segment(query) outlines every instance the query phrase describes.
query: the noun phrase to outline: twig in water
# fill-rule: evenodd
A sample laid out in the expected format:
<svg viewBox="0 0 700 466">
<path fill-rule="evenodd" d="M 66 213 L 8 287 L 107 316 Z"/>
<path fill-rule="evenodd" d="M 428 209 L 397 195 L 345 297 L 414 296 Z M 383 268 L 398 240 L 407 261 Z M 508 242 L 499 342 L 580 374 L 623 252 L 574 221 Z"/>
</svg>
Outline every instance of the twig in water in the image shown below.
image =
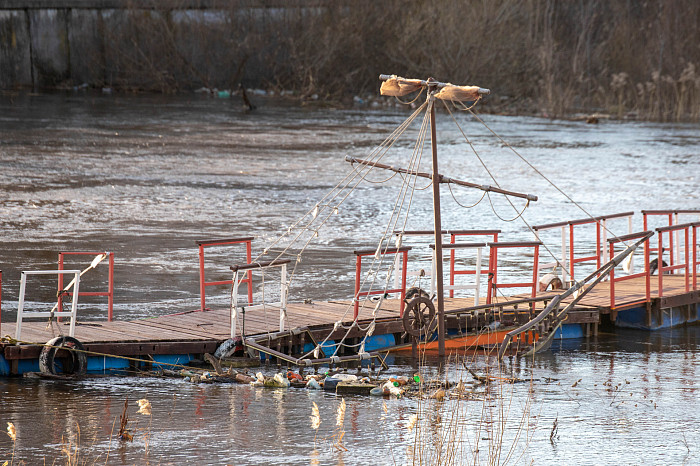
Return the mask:
<svg viewBox="0 0 700 466">
<path fill-rule="evenodd" d="M 550 433 L 550 444 L 554 444 L 555 440 L 558 440 L 559 437 L 558 432 L 558 415 L 554 420 L 552 429 Z"/>
<path fill-rule="evenodd" d="M 681 432 L 682 436 L 683 443 L 685 446 L 688 452 L 689 453 L 690 453 L 690 449 L 685 435 L 685 432 Z"/>
<path fill-rule="evenodd" d="M 128 401 L 128 397 L 125 401 L 123 412 L 120 418 L 120 428 L 118 434 L 119 438 L 124 441 L 129 441 L 129 442 L 133 441 L 133 435 L 129 433 L 129 430 L 127 429 L 128 419 L 127 413 Z"/>
</svg>

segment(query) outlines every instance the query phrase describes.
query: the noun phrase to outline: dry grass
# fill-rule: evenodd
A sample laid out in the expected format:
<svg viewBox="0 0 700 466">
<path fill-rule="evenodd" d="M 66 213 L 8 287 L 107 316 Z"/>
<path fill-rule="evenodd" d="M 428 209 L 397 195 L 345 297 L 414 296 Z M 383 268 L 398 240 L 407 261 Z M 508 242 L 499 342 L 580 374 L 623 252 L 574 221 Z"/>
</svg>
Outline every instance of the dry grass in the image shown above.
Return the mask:
<svg viewBox="0 0 700 466">
<path fill-rule="evenodd" d="M 249 87 L 291 91 L 299 98 L 351 102 L 354 95 L 376 97 L 379 84 L 376 75 L 386 73 L 444 80 L 462 84 L 476 84 L 493 89 L 493 95 L 483 103 L 485 110 L 562 116 L 577 112 L 607 112 L 615 116 L 679 121 L 700 119 L 700 79 L 696 70 L 700 63 L 700 2 L 689 0 L 634 2 L 608 2 L 601 0 L 584 0 L 576 2 L 499 0 L 485 2 L 480 0 L 384 1 L 323 2 L 318 8 L 294 1 L 284 8 L 250 7 L 250 3 L 226 2 L 219 10 L 180 10 L 176 0 L 161 9 L 143 10 L 135 0 L 127 10 L 114 10 L 103 16 L 102 36 L 95 41 L 103 45 L 103 56 L 91 59 L 93 85 L 169 93 L 202 87 L 235 90 L 240 82 Z"/>
<path fill-rule="evenodd" d="M 479 355 L 473 354 L 462 357 L 451 357 L 443 367 L 451 367 L 452 373 L 443 372 L 445 388 L 436 389 L 427 382 L 422 370 L 420 374 L 421 386 L 420 395 L 417 399 L 416 413 L 409 418 L 405 429 L 412 435 L 412 444 L 407 451 L 408 463 L 415 465 L 505 464 L 516 464 L 526 451 L 536 426 L 531 415 L 532 389 L 531 384 L 524 399 L 516 395 L 512 378 L 503 374 L 501 364 L 487 354 Z M 496 366 L 487 366 L 487 372 L 477 380 L 461 367 L 474 366 L 477 359 Z"/>
</svg>

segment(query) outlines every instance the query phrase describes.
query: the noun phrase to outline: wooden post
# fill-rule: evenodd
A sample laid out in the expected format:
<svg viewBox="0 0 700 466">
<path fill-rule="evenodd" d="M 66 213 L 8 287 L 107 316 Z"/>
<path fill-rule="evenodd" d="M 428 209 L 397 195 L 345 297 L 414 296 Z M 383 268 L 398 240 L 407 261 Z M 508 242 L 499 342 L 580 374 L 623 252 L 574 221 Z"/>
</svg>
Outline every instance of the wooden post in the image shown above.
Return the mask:
<svg viewBox="0 0 700 466">
<path fill-rule="evenodd" d="M 428 97 L 431 101 L 430 106 L 431 140 L 432 156 L 432 179 L 434 216 L 434 220 L 436 265 L 436 283 L 437 303 L 438 325 L 438 356 L 445 356 L 445 327 L 444 304 L 443 263 L 441 216 L 439 180 L 436 132 L 435 111 L 434 104 L 433 87 L 429 86 L 428 91 Z"/>
</svg>

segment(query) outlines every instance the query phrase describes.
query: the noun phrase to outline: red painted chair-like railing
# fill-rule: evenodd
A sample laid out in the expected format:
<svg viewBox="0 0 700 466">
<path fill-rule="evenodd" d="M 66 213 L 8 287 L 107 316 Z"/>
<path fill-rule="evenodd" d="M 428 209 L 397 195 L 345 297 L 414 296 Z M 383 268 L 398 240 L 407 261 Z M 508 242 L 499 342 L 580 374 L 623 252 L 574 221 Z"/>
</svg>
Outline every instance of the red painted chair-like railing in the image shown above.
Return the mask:
<svg viewBox="0 0 700 466">
<path fill-rule="evenodd" d="M 108 255 L 108 287 L 107 291 L 80 291 L 78 296 L 106 296 L 108 299 L 108 321 L 113 321 L 113 315 L 114 278 L 114 252 L 72 252 L 60 252 L 58 255 L 58 270 L 64 270 L 64 266 L 65 256 L 95 256 Z M 58 274 L 58 295 L 57 312 L 63 312 L 63 302 L 62 295 L 70 296 L 74 295 L 72 291 L 63 291 L 63 274 Z M 98 258 L 97 261 L 101 260 L 103 258 Z M 58 321 L 61 321 L 59 316 Z"/>
<path fill-rule="evenodd" d="M 240 244 L 244 244 L 246 248 L 246 264 L 250 264 L 252 260 L 252 241 L 254 237 L 237 238 L 216 240 L 203 240 L 197 241 L 199 252 L 200 299 L 200 311 L 206 310 L 206 288 L 210 286 L 223 285 L 231 285 L 233 280 L 223 280 L 207 282 L 205 278 L 205 258 L 204 249 L 208 247 L 227 246 Z M 249 303 L 253 303 L 252 271 L 248 271 L 245 278 L 239 281 L 247 285 L 247 294 Z"/>
</svg>

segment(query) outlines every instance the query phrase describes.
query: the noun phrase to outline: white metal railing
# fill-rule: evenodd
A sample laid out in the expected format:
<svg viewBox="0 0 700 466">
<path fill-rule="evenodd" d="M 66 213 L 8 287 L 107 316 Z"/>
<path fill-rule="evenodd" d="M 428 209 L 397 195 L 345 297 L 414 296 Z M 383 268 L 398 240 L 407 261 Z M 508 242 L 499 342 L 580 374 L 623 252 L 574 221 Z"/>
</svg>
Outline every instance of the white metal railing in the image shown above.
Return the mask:
<svg viewBox="0 0 700 466">
<path fill-rule="evenodd" d="M 393 270 L 394 272 L 394 288 L 396 289 L 400 288 L 402 280 L 402 274 L 399 272 L 402 270 L 401 263 L 402 258 L 400 254 L 397 254 L 394 260 Z M 412 270 L 406 269 L 406 281 L 410 276 L 415 278 L 414 282 L 427 275 L 426 270 L 422 268 Z M 395 245 L 397 249 L 403 246 L 404 232 L 395 232 L 396 236 Z M 431 285 L 431 296 L 434 292 L 432 289 L 432 282 Z M 415 235 L 415 233 L 410 232 L 407 234 L 411 234 Z M 427 258 L 422 260 L 427 263 Z M 427 235 L 428 233 L 420 233 Z"/>
<path fill-rule="evenodd" d="M 15 338 L 16 340 L 21 341 L 21 337 L 22 323 L 24 318 L 52 317 L 70 317 L 70 321 L 69 336 L 73 337 L 74 335 L 77 312 L 77 305 L 79 293 L 80 276 L 81 270 L 40 270 L 38 271 L 22 271 L 20 287 Z M 27 275 L 63 275 L 65 274 L 74 274 L 73 285 L 73 295 L 71 309 L 70 311 L 56 311 L 56 306 L 50 311 L 36 311 L 28 312 L 24 310 Z"/>
<path fill-rule="evenodd" d="M 487 247 L 488 243 L 457 243 L 443 244 L 443 250 L 454 249 L 476 249 L 476 262 L 474 272 L 475 279 L 473 284 L 457 284 L 443 285 L 444 291 L 465 290 L 474 290 L 474 306 L 480 306 L 480 300 L 481 279 L 482 271 L 482 255 L 483 249 Z M 436 291 L 436 285 L 437 275 L 436 270 L 437 260 L 437 256 L 433 245 L 430 246 L 433 248 L 433 261 L 431 279 L 431 297 Z M 453 271 L 454 275 L 453 280 L 459 275 L 466 274 Z"/>
<path fill-rule="evenodd" d="M 238 266 L 232 266 L 233 275 L 232 282 L 233 280 L 230 320 L 230 338 L 236 337 L 238 315 L 246 306 L 250 309 L 264 308 L 266 306 L 275 307 L 279 307 L 279 330 L 284 331 L 285 322 L 287 314 L 287 297 L 288 293 L 287 284 L 287 264 L 291 262 L 290 260 L 284 260 L 261 263 L 254 263 Z M 248 280 L 248 272 L 257 269 L 263 270 L 274 267 L 280 267 L 280 302 L 255 304 L 247 301 L 243 304 L 239 304 L 238 291 L 241 283 L 246 282 L 248 286 L 252 286 L 252 280 Z"/>
</svg>

